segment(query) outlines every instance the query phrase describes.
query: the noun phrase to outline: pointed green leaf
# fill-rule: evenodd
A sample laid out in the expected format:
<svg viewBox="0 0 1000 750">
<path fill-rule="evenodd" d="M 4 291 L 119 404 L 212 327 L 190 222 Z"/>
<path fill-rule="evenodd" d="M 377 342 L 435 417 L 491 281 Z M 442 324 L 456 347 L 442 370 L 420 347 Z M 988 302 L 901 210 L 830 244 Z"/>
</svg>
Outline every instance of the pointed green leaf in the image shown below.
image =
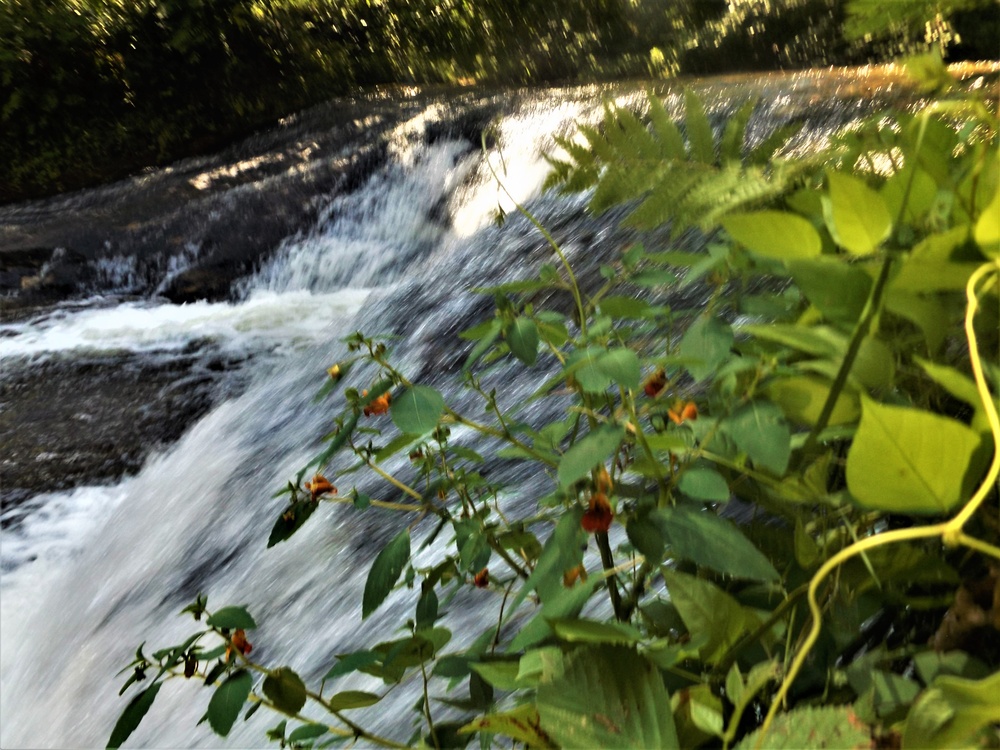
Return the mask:
<svg viewBox="0 0 1000 750">
<path fill-rule="evenodd" d="M 733 440 L 739 449 L 747 454 L 753 461 L 756 467 L 765 469 L 781 477 L 787 468 L 791 450 L 790 443 L 790 431 L 781 409 L 768 401 L 754 401 L 742 407 L 722 423 L 722 428 Z"/>
<path fill-rule="evenodd" d="M 568 642 L 577 643 L 602 643 L 616 645 L 634 645 L 643 639 L 642 633 L 632 626 L 625 623 L 611 622 L 607 623 L 583 619 L 555 619 L 549 621 L 558 638 Z"/>
<path fill-rule="evenodd" d="M 469 666 L 489 684 L 501 690 L 513 690 L 518 688 L 517 679 L 519 668 L 518 662 L 512 661 L 492 661 L 490 662 L 473 663 Z"/>
<path fill-rule="evenodd" d="M 288 739 L 289 744 L 303 743 L 309 740 L 315 739 L 327 733 L 329 728 L 320 724 L 307 724 L 298 727 L 289 734 Z"/>
<path fill-rule="evenodd" d="M 705 380 L 728 356 L 733 343 L 733 332 L 729 325 L 713 317 L 700 316 L 686 331 L 680 343 L 679 354 L 685 361 L 687 369 L 696 381 Z"/>
<path fill-rule="evenodd" d="M 330 710 L 342 710 L 366 707 L 377 704 L 382 698 L 378 695 L 362 691 L 343 691 L 335 694 L 327 700 Z"/>
<path fill-rule="evenodd" d="M 846 473 L 849 492 L 864 506 L 881 510 L 911 514 L 940 514 L 949 512 L 962 501 L 963 480 L 973 455 L 980 442 L 980 436 L 958 421 L 917 409 L 883 405 L 863 397 L 861 421 L 848 455 Z"/>
<path fill-rule="evenodd" d="M 542 728 L 561 748 L 678 748 L 679 744 L 667 693 L 658 669 L 630 648 L 606 646 L 576 649 L 566 660 L 565 669 L 562 675 L 539 686 L 537 694 L 537 706 Z"/>
<path fill-rule="evenodd" d="M 499 735 L 510 738 L 514 743 L 522 743 L 527 747 L 545 750 L 555 747 L 549 738 L 541 728 L 538 711 L 534 704 L 529 703 L 520 706 L 508 712 L 491 713 L 476 719 L 462 727 L 459 731 L 462 735 L 478 732 L 490 735 Z"/>
<path fill-rule="evenodd" d="M 780 406 L 789 419 L 804 425 L 814 425 L 817 421 L 830 391 L 830 384 L 816 377 L 806 376 L 794 376 L 770 381 L 765 390 L 767 397 Z M 846 390 L 839 394 L 829 420 L 829 426 L 847 424 L 856 420 L 860 412 L 857 394 Z"/>
<path fill-rule="evenodd" d="M 395 585 L 410 556 L 410 536 L 408 527 L 399 534 L 378 554 L 373 563 L 367 578 L 363 596 L 362 617 L 366 618 L 381 605 Z"/>
<path fill-rule="evenodd" d="M 641 376 L 641 366 L 638 356 L 630 349 L 623 347 L 615 347 L 600 356 L 596 365 L 598 369 L 615 383 L 624 388 L 634 390 L 639 387 Z"/>
<path fill-rule="evenodd" d="M 780 260 L 810 258 L 821 255 L 822 245 L 820 236 L 812 224 L 804 218 L 788 212 L 768 210 L 727 215 L 720 222 L 728 233 L 737 241 L 759 255 Z"/>
<path fill-rule="evenodd" d="M 985 257 L 995 259 L 1000 257 L 1000 189 L 998 189 L 990 203 L 984 209 L 976 223 L 974 233 L 975 240 Z"/>
<path fill-rule="evenodd" d="M 418 385 L 408 389 L 393 401 L 391 409 L 391 418 L 401 432 L 416 435 L 427 433 L 436 427 L 445 407 L 444 399 L 438 391 L 431 387 Z"/>
<path fill-rule="evenodd" d="M 353 672 L 375 663 L 380 659 L 379 655 L 372 651 L 364 650 L 338 656 L 338 661 L 327 673 L 322 680 L 327 680 Z"/>
<path fill-rule="evenodd" d="M 517 317 L 504 328 L 504 335 L 512 353 L 529 367 L 536 362 L 539 339 L 538 329 L 534 321 L 524 317 Z"/>
<path fill-rule="evenodd" d="M 848 265 L 835 258 L 818 258 L 813 260 L 796 260 L 789 263 L 788 267 L 794 281 L 806 298 L 831 322 L 852 325 L 859 319 L 874 280 L 862 269 Z"/>
<path fill-rule="evenodd" d="M 973 680 L 949 676 L 939 676 L 916 700 L 910 710 L 903 732 L 903 746 L 933 749 L 941 749 L 979 745 L 974 736 L 983 727 L 1000 722 L 1000 671 L 980 680 Z"/>
<path fill-rule="evenodd" d="M 257 627 L 255 622 L 251 616 L 244 607 L 238 606 L 231 606 L 219 609 L 207 619 L 207 624 L 212 627 L 234 629 L 253 629 Z"/>
<path fill-rule="evenodd" d="M 819 707 L 802 707 L 777 715 L 766 736 L 761 739 L 759 729 L 747 736 L 736 746 L 734 750 L 752 750 L 762 746 L 772 750 L 801 750 L 805 748 L 866 748 L 872 745 L 872 729 L 862 722 L 850 706 L 823 706 Z"/>
<path fill-rule="evenodd" d="M 667 539 L 672 557 L 689 560 L 718 572 L 741 578 L 764 581 L 777 581 L 780 576 L 769 560 L 745 537 L 735 525 L 710 512 L 689 510 L 682 508 L 664 508 L 655 511 Z"/>
<path fill-rule="evenodd" d="M 729 501 L 730 495 L 729 487 L 725 479 L 713 469 L 696 467 L 685 471 L 678 483 L 678 487 L 686 496 L 699 500 L 721 502 Z"/>
<path fill-rule="evenodd" d="M 746 628 L 748 622 L 746 613 L 734 598 L 707 580 L 674 571 L 666 567 L 660 567 L 672 601 L 692 637 L 698 636 L 706 639 L 698 651 L 707 662 L 711 663 L 729 647 L 735 644 Z"/>
<path fill-rule="evenodd" d="M 569 448 L 559 461 L 558 476 L 560 487 L 565 488 L 583 477 L 597 465 L 607 460 L 618 448 L 624 436 L 625 426 L 618 424 L 604 424 L 585 436 Z"/>
<path fill-rule="evenodd" d="M 250 673 L 245 670 L 240 670 L 230 675 L 214 692 L 208 706 L 207 715 L 210 726 L 217 734 L 227 737 L 251 691 L 253 681 Z"/>
<path fill-rule="evenodd" d="M 146 689 L 132 697 L 116 723 L 108 742 L 107 748 L 119 748 L 135 730 L 151 706 L 162 684 L 161 682 L 155 682 Z"/>
<path fill-rule="evenodd" d="M 307 696 L 306 687 L 300 677 L 290 667 L 281 667 L 268 674 L 263 683 L 263 691 L 279 710 L 292 714 L 297 714 L 305 704 Z"/>
<path fill-rule="evenodd" d="M 828 201 L 824 204 L 827 226 L 836 243 L 852 254 L 861 256 L 873 253 L 890 234 L 892 226 L 892 219 L 882 197 L 858 178 L 833 171 L 827 173 L 829 192 Z"/>
</svg>

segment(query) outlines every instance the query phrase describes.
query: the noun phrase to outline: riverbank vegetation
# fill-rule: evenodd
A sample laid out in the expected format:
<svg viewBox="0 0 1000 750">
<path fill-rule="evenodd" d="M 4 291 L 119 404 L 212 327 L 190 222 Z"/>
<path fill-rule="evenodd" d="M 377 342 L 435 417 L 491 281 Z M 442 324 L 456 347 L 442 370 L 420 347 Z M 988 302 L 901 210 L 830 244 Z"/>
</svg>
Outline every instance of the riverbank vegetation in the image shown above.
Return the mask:
<svg viewBox="0 0 1000 750">
<path fill-rule="evenodd" d="M 212 691 L 204 718 L 220 736 L 261 707 L 278 715 L 266 736 L 282 746 L 375 745 L 672 748 L 997 747 L 1000 718 L 1000 517 L 998 513 L 1000 352 L 1000 121 L 982 91 L 964 91 L 933 55 L 906 64 L 931 101 L 918 112 L 883 112 L 840 134 L 820 152 L 784 158 L 793 126 L 751 143 L 745 129 L 756 103 L 749 101 L 721 127 L 713 127 L 699 98 L 688 92 L 679 124 L 653 95 L 642 113 L 609 105 L 599 126 L 584 125 L 551 156 L 550 188 L 588 194 L 592 212 L 627 206 L 624 222 L 639 229 L 703 232 L 705 252 L 682 252 L 668 244 L 632 244 L 608 258 L 597 279 L 583 284 L 564 251 L 537 221 L 552 257 L 527 279 L 488 289 L 493 315 L 462 334 L 470 348 L 453 388 L 466 388 L 483 406 L 470 414 L 453 409 L 448 390 L 421 383 L 394 362 L 390 341 L 358 333 L 346 339 L 346 358 L 328 368 L 320 395 L 333 423 L 321 453 L 282 489 L 268 545 L 289 544 L 321 503 L 338 503 L 343 514 L 378 513 L 392 531 L 368 570 L 359 616 L 396 618 L 400 635 L 309 667 L 320 679 L 305 679 L 289 666 L 259 661 L 255 617 L 242 606 L 215 607 L 202 595 L 184 610 L 199 623 L 185 642 L 150 653 L 139 647 L 122 691 L 133 691 L 108 744 L 116 748 L 135 730 L 166 681 L 190 679 Z M 460 439 L 469 430 L 495 443 L 490 453 L 548 479 L 545 494 L 520 505 L 481 471 L 486 459 Z M 366 728 L 363 709 L 391 699 L 401 684 L 413 684 L 412 735 L 387 737 Z M 540 425 L 524 404 L 508 404 L 502 391 L 511 366 L 532 368 L 541 383 L 531 400 L 558 406 L 558 415 Z M 473 599 L 496 614 L 479 632 L 451 633 L 448 609 Z M 698 287 L 690 307 L 665 305 L 657 290 Z M 360 471 L 379 477 L 385 492 L 376 498 L 351 488 Z"/>
<path fill-rule="evenodd" d="M 8 0 L 0 5 L 0 79 L 5 96 L 0 105 L 0 202 L 23 199 L 91 185 L 182 157 L 212 150 L 295 111 L 334 96 L 366 91 L 379 84 L 533 83 L 788 68 L 880 61 L 906 50 L 935 46 L 963 59 L 992 59 L 1000 29 L 993 0 L 949 0 L 909 3 L 889 16 L 870 0 L 738 0 L 554 0 L 542 3 L 504 0 Z"/>
</svg>

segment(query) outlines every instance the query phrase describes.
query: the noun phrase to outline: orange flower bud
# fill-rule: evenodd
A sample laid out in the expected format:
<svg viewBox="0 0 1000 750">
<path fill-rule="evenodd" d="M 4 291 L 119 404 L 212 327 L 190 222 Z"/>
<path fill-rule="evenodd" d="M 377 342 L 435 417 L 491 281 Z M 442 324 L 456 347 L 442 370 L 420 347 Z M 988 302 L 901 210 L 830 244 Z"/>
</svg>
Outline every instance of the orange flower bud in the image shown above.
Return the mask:
<svg viewBox="0 0 1000 750">
<path fill-rule="evenodd" d="M 690 401 L 685 403 L 678 401 L 668 412 L 668 417 L 676 424 L 680 424 L 686 421 L 695 421 L 698 417 L 698 410 L 696 404 Z"/>
<path fill-rule="evenodd" d="M 573 586 L 578 580 L 584 582 L 587 580 L 588 575 L 582 563 L 564 572 L 563 581 L 564 587 L 569 588 Z"/>
<path fill-rule="evenodd" d="M 605 494 L 611 491 L 613 484 L 608 472 L 604 466 L 600 466 L 596 474 L 595 488 L 598 493 L 603 493 Z"/>
<path fill-rule="evenodd" d="M 363 412 L 365 416 L 370 416 L 384 414 L 390 409 L 391 395 L 389 392 L 377 397 L 364 407 Z M 363 395 L 367 394 L 366 390 Z"/>
<path fill-rule="evenodd" d="M 474 575 L 474 585 L 479 588 L 486 588 L 489 584 L 489 575 L 488 568 L 484 568 Z"/>
<path fill-rule="evenodd" d="M 249 654 L 252 650 L 252 644 L 250 644 L 243 629 L 237 629 L 234 633 L 227 648 L 226 655 L 226 660 L 229 660 L 232 650 L 236 649 L 242 654 Z"/>
<path fill-rule="evenodd" d="M 583 529 L 589 533 L 602 532 L 607 532 L 613 520 L 614 515 L 607 497 L 602 493 L 596 492 L 591 496 L 589 509 L 584 514 L 581 520 L 581 525 Z"/>
<path fill-rule="evenodd" d="M 191 678 L 195 673 L 197 668 L 198 660 L 194 655 L 189 653 L 185 656 L 184 663 L 184 674 L 185 678 Z"/>
<path fill-rule="evenodd" d="M 341 368 L 339 364 L 335 364 L 330 367 L 326 371 L 329 376 L 333 381 L 337 381 L 341 375 Z"/>
<path fill-rule="evenodd" d="M 668 383 L 665 371 L 663 369 L 659 369 L 648 377 L 643 384 L 644 393 L 650 398 L 655 398 L 665 389 Z"/>
<path fill-rule="evenodd" d="M 338 490 L 321 474 L 315 474 L 311 482 L 305 482 L 305 489 L 311 493 L 311 498 L 314 502 L 321 496 L 325 494 L 337 494 Z"/>
</svg>

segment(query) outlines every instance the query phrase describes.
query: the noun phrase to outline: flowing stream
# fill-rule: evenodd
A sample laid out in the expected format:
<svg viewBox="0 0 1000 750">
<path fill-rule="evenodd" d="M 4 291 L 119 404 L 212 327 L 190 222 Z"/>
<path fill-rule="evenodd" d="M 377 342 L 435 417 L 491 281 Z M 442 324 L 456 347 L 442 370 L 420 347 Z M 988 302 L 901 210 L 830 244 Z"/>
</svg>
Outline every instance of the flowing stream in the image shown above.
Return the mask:
<svg viewBox="0 0 1000 750">
<path fill-rule="evenodd" d="M 152 275 L 122 246 L 94 260 L 89 291 L 41 313 L 2 324 L 0 357 L 25 369 L 88 356 L 158 359 L 226 354 L 244 363 L 240 392 L 221 399 L 173 444 L 148 456 L 139 472 L 111 483 L 40 494 L 4 504 L 4 517 L 18 517 L 2 530 L 0 634 L 0 743 L 4 748 L 103 747 L 126 700 L 116 695 L 126 675 L 114 676 L 143 641 L 147 652 L 182 641 L 195 624 L 177 612 L 203 591 L 211 607 L 244 603 L 255 616 L 254 655 L 270 665 L 288 664 L 310 681 L 323 676 L 334 656 L 390 636 L 413 608 L 413 592 L 401 591 L 367 622 L 360 620 L 361 593 L 370 560 L 404 522 L 392 513 L 325 504 L 292 540 L 266 550 L 267 534 L 286 500 L 271 496 L 319 452 L 337 402 L 313 402 L 328 366 L 346 354 L 341 339 L 355 330 L 393 335 L 394 359 L 412 380 L 437 386 L 455 408 L 481 409 L 453 386 L 467 350 L 455 334 L 492 314 L 492 300 L 470 292 L 474 286 L 527 276 L 553 255 L 543 239 L 513 206 L 523 202 L 553 233 L 585 277 L 633 239 L 615 226 L 616 214 L 596 219 L 583 212 L 584 198 L 541 194 L 552 133 L 567 132 L 575 120 L 597 118 L 603 95 L 624 104 L 641 102 L 641 85 L 447 97 L 398 105 L 403 117 L 316 159 L 345 159 L 348 151 L 378 142 L 381 156 L 349 187 L 308 183 L 315 159 L 232 188 L 226 200 L 266 200 L 271 186 L 295 184 L 316 210 L 309 222 L 294 228 L 230 288 L 228 299 L 174 304 L 159 295 L 170 279 L 199 258 L 195 243 Z M 799 144 L 804 148 L 889 96 L 895 83 L 880 72 L 853 71 L 697 81 L 715 116 L 731 111 L 753 93 L 762 96 L 753 137 L 793 117 L 808 119 Z M 128 744 L 139 747 L 261 747 L 275 718 L 262 711 L 223 741 L 199 723 L 211 693 L 183 680 L 171 680 Z M 473 590 L 452 602 L 442 624 L 471 641 L 495 618 L 498 601 Z M 362 721 L 368 728 L 406 741 L 412 732 L 414 693 L 401 689 Z M 504 499 L 516 513 L 548 490 L 545 476 L 521 476 L 518 464 L 492 460 L 483 471 L 510 486 Z M 544 362 L 531 370 L 500 368 L 490 376 L 505 405 L 517 405 L 545 376 Z M 461 128 L 450 127 L 473 111 L 487 111 L 494 124 L 486 155 Z M 385 485 L 353 475 L 336 482 L 391 500 Z M 101 190 L 92 200 L 119 201 L 117 191 L 143 191 L 143 184 L 134 182 Z M 378 689 L 380 685 L 360 675 L 338 689 Z M 668 105 L 680 115 L 680 87 L 670 90 Z M 540 403 L 524 416 L 543 419 L 549 406 Z M 219 164 L 202 166 L 201 179 L 219 174 Z M 498 206 L 509 217 L 501 227 L 493 223 Z M 487 159 L 505 182 L 499 189 Z M 307 126 L 323 133 L 322 117 Z"/>
</svg>

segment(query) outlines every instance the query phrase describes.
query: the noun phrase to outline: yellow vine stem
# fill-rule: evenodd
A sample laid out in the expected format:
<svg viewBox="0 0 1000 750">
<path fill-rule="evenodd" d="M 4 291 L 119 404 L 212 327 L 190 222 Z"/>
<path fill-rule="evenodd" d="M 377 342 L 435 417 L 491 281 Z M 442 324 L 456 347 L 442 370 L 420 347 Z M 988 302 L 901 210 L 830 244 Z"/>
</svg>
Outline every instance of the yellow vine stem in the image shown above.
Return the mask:
<svg viewBox="0 0 1000 750">
<path fill-rule="evenodd" d="M 946 546 L 965 546 L 1000 560 L 1000 548 L 965 534 L 963 528 L 985 500 L 1000 474 L 1000 419 L 984 375 L 978 344 L 973 327 L 974 319 L 979 306 L 976 287 L 986 275 L 1000 273 L 1000 259 L 980 266 L 971 276 L 966 286 L 967 305 L 964 326 L 969 345 L 969 355 L 978 393 L 983 404 L 994 442 L 993 460 L 985 478 L 972 497 L 955 517 L 946 522 L 887 532 L 858 541 L 845 548 L 825 562 L 811 579 L 807 593 L 807 599 L 812 619 L 810 630 L 781 685 L 765 718 L 755 747 L 760 748 L 775 716 L 786 700 L 788 692 L 819 636 L 822 624 L 822 613 L 817 598 L 817 592 L 824 579 L 836 568 L 848 559 L 875 548 L 895 543 L 940 536 Z"/>
</svg>

